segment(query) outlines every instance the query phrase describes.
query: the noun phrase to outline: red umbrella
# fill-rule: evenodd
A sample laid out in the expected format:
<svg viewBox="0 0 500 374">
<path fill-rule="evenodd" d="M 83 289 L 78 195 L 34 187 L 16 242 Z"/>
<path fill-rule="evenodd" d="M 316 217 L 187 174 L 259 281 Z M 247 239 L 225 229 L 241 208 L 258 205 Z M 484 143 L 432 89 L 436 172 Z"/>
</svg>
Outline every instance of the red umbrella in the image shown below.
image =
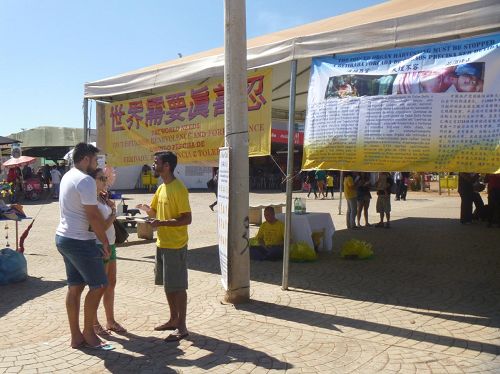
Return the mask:
<svg viewBox="0 0 500 374">
<path fill-rule="evenodd" d="M 3 167 L 8 167 L 6 168 L 15 167 L 19 167 L 30 164 L 34 162 L 35 162 L 36 158 L 28 156 L 22 156 L 18 158 L 12 158 L 2 164 Z"/>
</svg>

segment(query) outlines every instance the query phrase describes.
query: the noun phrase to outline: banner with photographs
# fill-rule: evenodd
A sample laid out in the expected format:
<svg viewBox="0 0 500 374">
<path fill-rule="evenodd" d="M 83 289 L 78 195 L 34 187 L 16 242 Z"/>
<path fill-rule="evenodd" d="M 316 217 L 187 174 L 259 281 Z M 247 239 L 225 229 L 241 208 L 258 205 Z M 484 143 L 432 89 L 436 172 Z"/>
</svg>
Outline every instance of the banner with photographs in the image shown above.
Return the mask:
<svg viewBox="0 0 500 374">
<path fill-rule="evenodd" d="M 304 140 L 303 169 L 312 168 L 369 171 L 453 171 L 494 173 L 500 171 L 500 33 L 488 36 L 407 48 L 315 58 L 312 62 Z"/>
</svg>

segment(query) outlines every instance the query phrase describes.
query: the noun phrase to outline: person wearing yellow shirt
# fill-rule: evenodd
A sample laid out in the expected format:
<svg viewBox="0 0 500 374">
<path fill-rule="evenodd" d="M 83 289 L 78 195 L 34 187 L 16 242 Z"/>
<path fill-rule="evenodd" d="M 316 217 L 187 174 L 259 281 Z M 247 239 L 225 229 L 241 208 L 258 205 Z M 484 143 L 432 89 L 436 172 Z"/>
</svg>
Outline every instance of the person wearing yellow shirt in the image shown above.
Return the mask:
<svg viewBox="0 0 500 374">
<path fill-rule="evenodd" d="M 346 223 L 348 229 L 357 229 L 356 223 L 357 205 L 357 196 L 356 185 L 354 181 L 353 177 L 355 177 L 357 173 L 347 172 L 344 178 L 343 184 L 345 197 L 347 201 L 348 206 L 346 214 Z"/>
<path fill-rule="evenodd" d="M 328 192 L 330 192 L 332 196 L 332 199 L 334 199 L 334 182 L 333 173 L 331 172 L 329 172 L 326 177 L 326 193 L 325 197 L 328 198 Z"/>
<path fill-rule="evenodd" d="M 271 206 L 267 206 L 264 211 L 265 222 L 260 227 L 256 238 L 258 239 L 260 246 L 250 246 L 250 256 L 252 260 L 278 260 L 283 258 L 284 234 L 284 224 L 280 221 L 276 219 L 274 208 Z"/>
<path fill-rule="evenodd" d="M 146 212 L 151 219 L 149 223 L 158 230 L 157 235 L 157 248 L 155 260 L 155 284 L 164 286 L 165 291 L 170 311 L 170 317 L 167 322 L 155 327 L 155 331 L 174 330 L 164 341 L 169 342 L 178 341 L 188 336 L 186 320 L 188 277 L 187 266 L 187 252 L 188 234 L 187 227 L 192 220 L 188 191 L 182 182 L 174 176 L 174 171 L 177 164 L 177 155 L 170 151 L 156 152 L 153 167 L 155 177 L 161 176 L 163 183 L 157 190 L 150 205 L 140 204 L 136 207 Z"/>
</svg>

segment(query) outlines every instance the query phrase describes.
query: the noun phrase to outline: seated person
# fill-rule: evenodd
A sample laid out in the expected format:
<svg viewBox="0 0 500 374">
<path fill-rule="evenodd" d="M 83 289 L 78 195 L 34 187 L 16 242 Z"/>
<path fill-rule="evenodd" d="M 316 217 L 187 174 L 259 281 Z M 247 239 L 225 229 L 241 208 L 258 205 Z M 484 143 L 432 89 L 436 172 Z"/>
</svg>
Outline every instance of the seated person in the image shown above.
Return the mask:
<svg viewBox="0 0 500 374">
<path fill-rule="evenodd" d="M 283 258 L 284 234 L 284 224 L 275 218 L 275 209 L 271 206 L 267 206 L 264 211 L 265 222 L 260 227 L 256 238 L 258 239 L 260 246 L 250 246 L 250 258 L 253 260 L 278 260 Z"/>
</svg>

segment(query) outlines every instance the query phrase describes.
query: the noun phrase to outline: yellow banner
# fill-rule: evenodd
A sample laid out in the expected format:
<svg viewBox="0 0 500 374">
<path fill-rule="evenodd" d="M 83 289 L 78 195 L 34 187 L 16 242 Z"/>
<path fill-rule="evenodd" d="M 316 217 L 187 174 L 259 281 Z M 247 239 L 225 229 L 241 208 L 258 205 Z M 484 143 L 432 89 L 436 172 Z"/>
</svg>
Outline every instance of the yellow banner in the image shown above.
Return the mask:
<svg viewBox="0 0 500 374">
<path fill-rule="evenodd" d="M 186 86 L 180 89 L 142 98 L 105 104 L 105 137 L 107 160 L 111 166 L 126 166 L 151 163 L 154 153 L 160 150 L 172 150 L 178 155 L 179 163 L 215 165 L 218 159 L 219 147 L 224 146 L 224 87 L 222 78 L 211 78 L 201 84 Z M 247 82 L 249 143 L 249 157 L 270 155 L 271 137 L 271 97 L 272 69 L 265 69 L 249 73 Z"/>
</svg>

